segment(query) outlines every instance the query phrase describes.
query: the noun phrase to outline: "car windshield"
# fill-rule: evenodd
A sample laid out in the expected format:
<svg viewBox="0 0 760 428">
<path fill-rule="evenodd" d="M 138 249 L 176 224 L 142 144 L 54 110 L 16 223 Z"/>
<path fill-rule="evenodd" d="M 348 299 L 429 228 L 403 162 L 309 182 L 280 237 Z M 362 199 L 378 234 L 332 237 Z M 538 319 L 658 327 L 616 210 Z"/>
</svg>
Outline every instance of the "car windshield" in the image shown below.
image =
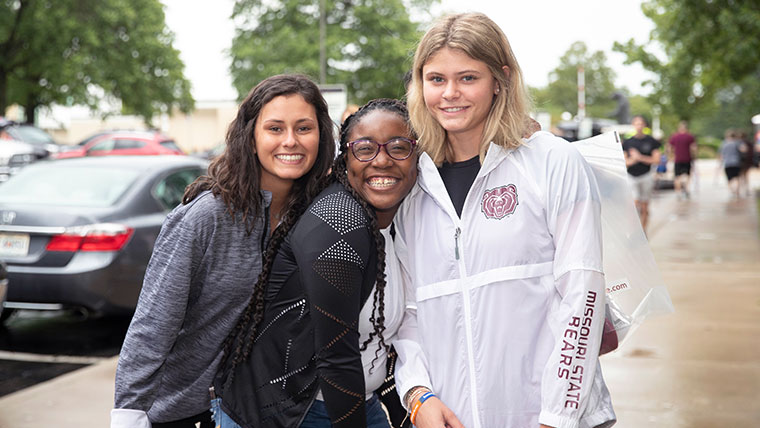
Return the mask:
<svg viewBox="0 0 760 428">
<path fill-rule="evenodd" d="M 160 142 L 160 145 L 171 150 L 182 153 L 183 152 L 179 146 L 172 140 L 166 140 Z"/>
<path fill-rule="evenodd" d="M 83 207 L 106 207 L 115 204 L 120 197 L 139 176 L 139 171 L 126 169 L 99 167 L 76 167 L 62 162 L 57 164 L 53 163 L 37 164 L 25 168 L 5 183 L 0 186 L 0 203 L 42 204 L 47 205 L 57 205 Z"/>
<path fill-rule="evenodd" d="M 45 132 L 37 128 L 29 126 L 22 125 L 9 128 L 10 133 L 17 139 L 26 142 L 37 145 L 56 144 L 54 140 Z"/>
</svg>

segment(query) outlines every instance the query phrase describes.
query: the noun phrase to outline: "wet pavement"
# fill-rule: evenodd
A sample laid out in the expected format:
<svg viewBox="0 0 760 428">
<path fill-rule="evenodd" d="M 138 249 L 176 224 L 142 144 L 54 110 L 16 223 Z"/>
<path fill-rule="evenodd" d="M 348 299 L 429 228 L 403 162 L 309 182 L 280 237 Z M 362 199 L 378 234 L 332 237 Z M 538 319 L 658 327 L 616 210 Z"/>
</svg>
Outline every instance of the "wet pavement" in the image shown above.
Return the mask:
<svg viewBox="0 0 760 428">
<path fill-rule="evenodd" d="M 679 201 L 673 191 L 661 191 L 652 203 L 649 236 L 651 246 L 676 310 L 673 314 L 651 318 L 635 331 L 617 352 L 602 357 L 602 366 L 618 417 L 617 428 L 664 427 L 715 428 L 755 425 L 760 418 L 760 236 L 756 197 L 731 200 L 722 172 L 715 161 L 699 161 L 696 170 L 699 175 L 698 189 L 689 201 Z M 0 428 L 21 428 L 46 426 L 87 428 L 108 426 L 113 393 L 113 379 L 117 358 L 112 358 L 47 382 L 0 398 Z M 754 170 L 751 177 L 752 187 L 760 190 L 760 171 Z"/>
<path fill-rule="evenodd" d="M 680 427 L 699 428 L 756 425 L 760 417 L 760 231 L 755 197 L 734 200 L 730 196 L 722 173 L 715 162 L 701 162 L 698 166 L 699 180 L 698 189 L 689 201 L 680 201 L 672 191 L 660 193 L 653 203 L 649 236 L 650 244 L 675 307 L 675 313 L 649 319 L 615 353 L 602 357 L 602 365 L 618 418 L 618 428 L 649 427 Z M 760 187 L 760 173 L 753 171 L 751 178 L 752 187 L 757 191 Z"/>
</svg>

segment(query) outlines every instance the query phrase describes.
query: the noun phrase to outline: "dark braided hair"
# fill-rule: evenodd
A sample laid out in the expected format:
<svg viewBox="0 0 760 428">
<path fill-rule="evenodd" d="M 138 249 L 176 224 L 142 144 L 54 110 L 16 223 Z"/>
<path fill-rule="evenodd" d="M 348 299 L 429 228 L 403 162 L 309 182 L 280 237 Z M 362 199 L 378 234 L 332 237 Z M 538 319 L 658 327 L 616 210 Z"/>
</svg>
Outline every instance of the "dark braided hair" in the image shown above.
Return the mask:
<svg viewBox="0 0 760 428">
<path fill-rule="evenodd" d="M 376 245 L 377 257 L 377 272 L 376 287 L 373 299 L 373 309 L 370 321 L 373 325 L 374 330 L 361 346 L 360 350 L 364 351 L 375 336 L 379 337 L 379 344 L 370 370 L 374 369 L 374 364 L 381 350 L 385 348 L 385 352 L 390 352 L 390 346 L 386 344 L 383 335 L 385 318 L 384 314 L 385 274 L 385 252 L 384 239 L 380 233 L 375 211 L 355 190 L 347 180 L 347 161 L 349 136 L 354 126 L 366 115 L 374 111 L 387 111 L 398 115 L 405 123 L 409 124 L 409 115 L 406 105 L 399 100 L 382 98 L 370 101 L 349 117 L 343 122 L 340 132 L 340 142 L 339 153 L 331 174 L 342 184 L 361 205 L 371 220 L 371 230 Z M 414 131 L 409 127 L 410 133 Z"/>
<path fill-rule="evenodd" d="M 298 94 L 315 109 L 319 130 L 319 143 L 317 157 L 313 166 L 305 175 L 296 180 L 280 214 L 287 214 L 299 200 L 310 199 L 319 193 L 318 185 L 321 178 L 326 176 L 333 161 L 335 147 L 334 140 L 333 123 L 330 118 L 327 105 L 317 85 L 304 75 L 294 74 L 284 74 L 270 77 L 262 81 L 252 89 L 240 105 L 236 117 L 229 126 L 226 137 L 226 146 L 224 152 L 212 161 L 208 169 L 208 174 L 200 177 L 188 186 L 183 197 L 183 204 L 189 203 L 205 190 L 211 190 L 215 196 L 222 198 L 230 214 L 234 217 L 236 213 L 240 212 L 248 234 L 252 232 L 257 218 L 263 213 L 263 200 L 261 196 L 261 164 L 255 152 L 254 130 L 261 111 L 266 104 L 276 97 Z"/>
</svg>

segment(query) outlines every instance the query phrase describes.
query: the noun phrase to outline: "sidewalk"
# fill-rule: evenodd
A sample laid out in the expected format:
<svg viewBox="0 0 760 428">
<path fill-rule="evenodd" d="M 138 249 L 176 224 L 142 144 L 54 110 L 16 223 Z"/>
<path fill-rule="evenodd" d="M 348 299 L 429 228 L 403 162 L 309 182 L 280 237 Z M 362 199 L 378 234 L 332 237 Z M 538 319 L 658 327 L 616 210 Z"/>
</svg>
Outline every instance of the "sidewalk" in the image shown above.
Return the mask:
<svg viewBox="0 0 760 428">
<path fill-rule="evenodd" d="M 760 239 L 755 198 L 731 201 L 724 177 L 714 161 L 698 163 L 699 188 L 690 201 L 678 201 L 673 191 L 660 192 L 652 204 L 649 234 L 650 243 L 676 309 L 674 314 L 651 319 L 637 330 L 619 350 L 602 358 L 602 364 L 618 417 L 617 428 L 664 427 L 700 428 L 755 425 L 760 416 Z M 109 425 L 113 393 L 113 380 L 117 359 L 113 358 L 44 383 L 0 398 L 0 428 L 55 427 L 64 428 L 103 428 Z M 760 171 L 754 170 L 751 177 L 754 190 L 760 188 Z"/>
<path fill-rule="evenodd" d="M 638 329 L 619 351 L 600 359 L 618 418 L 617 428 L 652 427 L 683 427 L 696 428 L 740 426 L 755 426 L 760 415 L 760 241 L 755 197 L 731 201 L 723 170 L 717 170 L 718 162 L 699 162 L 699 188 L 690 201 L 678 201 L 674 192 L 661 192 L 652 205 L 649 233 L 650 244 L 674 304 L 675 313 L 651 319 Z M 760 189 L 760 174 L 756 169 L 751 176 L 752 189 Z"/>
</svg>

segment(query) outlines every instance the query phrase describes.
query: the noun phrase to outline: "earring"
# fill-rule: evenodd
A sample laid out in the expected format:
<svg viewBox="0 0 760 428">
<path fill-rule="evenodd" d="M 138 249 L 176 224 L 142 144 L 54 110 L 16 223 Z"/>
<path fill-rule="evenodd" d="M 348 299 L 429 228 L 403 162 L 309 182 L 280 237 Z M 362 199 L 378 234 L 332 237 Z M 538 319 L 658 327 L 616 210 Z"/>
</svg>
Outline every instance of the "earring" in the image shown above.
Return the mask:
<svg viewBox="0 0 760 428">
<path fill-rule="evenodd" d="M 500 86 L 497 86 L 495 90 L 495 94 L 499 94 L 500 92 Z"/>
</svg>

